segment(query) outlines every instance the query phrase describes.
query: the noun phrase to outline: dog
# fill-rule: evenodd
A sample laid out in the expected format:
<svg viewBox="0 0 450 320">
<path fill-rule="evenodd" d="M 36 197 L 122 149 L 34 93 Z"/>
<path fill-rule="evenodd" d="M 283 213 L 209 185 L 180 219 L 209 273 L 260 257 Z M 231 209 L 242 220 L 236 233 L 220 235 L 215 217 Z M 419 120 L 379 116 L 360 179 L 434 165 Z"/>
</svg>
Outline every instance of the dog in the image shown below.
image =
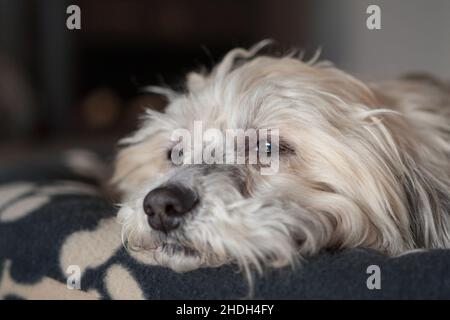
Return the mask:
<svg viewBox="0 0 450 320">
<path fill-rule="evenodd" d="M 240 48 L 233 49 L 209 72 L 190 72 L 186 78 L 186 91 L 178 92 L 163 88 L 149 88 L 155 92 L 165 95 L 169 102 L 165 112 L 147 111 L 138 130 L 121 141 L 112 182 L 122 195 L 118 217 L 121 224 L 123 241 L 130 252 L 139 251 L 147 255 L 155 263 L 180 272 L 203 267 L 214 267 L 229 263 L 238 265 L 248 275 L 254 270 L 261 272 L 267 267 L 295 266 L 304 258 L 325 250 L 339 250 L 358 247 L 370 248 L 394 256 L 419 248 L 450 248 L 450 90 L 446 84 L 425 76 L 413 76 L 376 83 L 365 83 L 338 69 L 328 62 L 315 59 L 304 62 L 293 55 L 275 56 L 259 54 L 264 42 L 247 50 Z M 196 151 L 182 150 L 172 133 L 180 128 L 191 133 L 197 121 L 205 128 L 214 128 L 220 132 L 233 128 L 277 131 L 275 146 L 272 141 L 256 144 L 259 154 L 271 154 L 277 148 L 277 171 L 272 174 L 261 174 L 262 165 L 258 163 L 174 163 L 173 155 L 191 158 Z"/>
</svg>

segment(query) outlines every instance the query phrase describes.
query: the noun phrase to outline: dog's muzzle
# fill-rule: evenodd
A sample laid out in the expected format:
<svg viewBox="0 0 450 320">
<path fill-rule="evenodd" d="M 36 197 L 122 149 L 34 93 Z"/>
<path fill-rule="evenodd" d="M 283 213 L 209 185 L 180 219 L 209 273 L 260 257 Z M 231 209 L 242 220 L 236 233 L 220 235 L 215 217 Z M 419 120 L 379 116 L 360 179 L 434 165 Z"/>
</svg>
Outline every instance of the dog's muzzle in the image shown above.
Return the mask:
<svg viewBox="0 0 450 320">
<path fill-rule="evenodd" d="M 196 205 L 198 201 L 198 195 L 191 189 L 173 184 L 169 184 L 155 189 L 149 192 L 144 199 L 143 204 L 144 212 L 146 213 L 148 222 L 153 229 L 168 233 L 176 229 L 181 225 L 186 214 L 192 210 Z"/>
</svg>

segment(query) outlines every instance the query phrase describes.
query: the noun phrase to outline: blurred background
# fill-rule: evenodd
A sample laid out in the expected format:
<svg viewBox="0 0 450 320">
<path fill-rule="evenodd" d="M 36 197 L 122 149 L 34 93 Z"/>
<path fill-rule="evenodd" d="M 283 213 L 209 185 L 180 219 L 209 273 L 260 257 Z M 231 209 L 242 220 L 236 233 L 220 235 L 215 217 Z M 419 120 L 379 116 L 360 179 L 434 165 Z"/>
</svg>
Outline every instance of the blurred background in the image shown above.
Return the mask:
<svg viewBox="0 0 450 320">
<path fill-rule="evenodd" d="M 292 47 L 303 49 L 308 57 L 321 47 L 323 58 L 333 61 L 337 66 L 366 80 L 372 80 L 393 77 L 407 71 L 427 71 L 444 78 L 450 78 L 450 0 L 397 0 L 393 1 L 339 0 L 189 0 L 82 0 L 76 1 L 54 0 L 0 0 L 0 163 L 26 157 L 31 152 L 53 153 L 67 147 L 83 147 L 113 151 L 117 139 L 135 128 L 138 114 L 144 107 L 163 108 L 165 101 L 161 96 L 141 93 L 140 88 L 145 85 L 160 84 L 181 88 L 184 74 L 191 69 L 210 68 L 229 50 L 237 45 L 247 47 L 265 38 L 276 39 L 276 50 L 283 52 Z M 367 8 L 372 3 L 381 7 L 381 30 L 368 30 L 366 26 Z M 76 3 L 81 9 L 81 30 L 66 29 L 67 7 Z"/>
</svg>

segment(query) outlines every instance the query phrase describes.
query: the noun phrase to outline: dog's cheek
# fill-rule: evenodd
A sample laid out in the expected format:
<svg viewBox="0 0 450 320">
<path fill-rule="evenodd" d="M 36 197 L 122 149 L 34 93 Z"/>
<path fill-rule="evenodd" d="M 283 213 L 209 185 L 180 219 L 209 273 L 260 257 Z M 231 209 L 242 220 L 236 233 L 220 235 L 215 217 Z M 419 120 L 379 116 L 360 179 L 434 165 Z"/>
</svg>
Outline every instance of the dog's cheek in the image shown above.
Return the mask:
<svg viewBox="0 0 450 320">
<path fill-rule="evenodd" d="M 165 172 L 168 170 L 169 166 L 162 152 L 151 152 L 151 150 L 159 150 L 150 142 L 149 142 L 127 147 L 119 152 L 114 167 L 114 173 L 111 182 L 113 186 L 122 194 L 128 194 L 139 189 L 160 174 Z"/>
</svg>

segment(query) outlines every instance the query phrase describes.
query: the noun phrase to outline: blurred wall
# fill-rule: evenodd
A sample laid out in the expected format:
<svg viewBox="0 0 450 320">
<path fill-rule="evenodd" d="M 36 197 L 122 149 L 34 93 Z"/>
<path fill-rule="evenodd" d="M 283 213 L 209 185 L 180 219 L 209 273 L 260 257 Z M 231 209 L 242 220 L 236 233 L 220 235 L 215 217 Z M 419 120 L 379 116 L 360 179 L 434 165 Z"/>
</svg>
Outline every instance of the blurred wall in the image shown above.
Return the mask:
<svg viewBox="0 0 450 320">
<path fill-rule="evenodd" d="M 364 78 L 380 78 L 391 77 L 409 71 L 428 71 L 445 78 L 450 79 L 450 0 L 341 0 L 337 1 L 327 0 L 315 0 L 312 14 L 313 18 L 309 20 L 312 24 L 311 42 L 323 48 L 323 56 L 336 62 L 339 66 Z M 381 10 L 381 30 L 367 30 L 366 25 L 366 9 L 371 4 L 379 5 Z"/>
<path fill-rule="evenodd" d="M 247 47 L 265 38 L 273 38 L 278 43 L 274 51 L 284 52 L 293 46 L 305 51 L 309 58 L 317 48 L 322 47 L 322 58 L 331 60 L 340 67 L 365 79 L 371 79 L 391 77 L 407 71 L 428 71 L 450 79 L 450 0 L 183 0 L 0 0 L 0 140 L 27 139 L 64 139 L 68 136 L 83 139 L 104 135 L 113 140 L 134 128 L 137 116 L 145 105 L 161 109 L 166 102 L 159 96 L 151 96 L 140 91 L 141 87 L 150 84 L 167 84 L 176 87 L 181 87 L 185 72 L 205 66 L 210 68 L 229 50 L 237 45 Z M 65 25 L 66 7 L 75 3 L 81 7 L 81 30 L 68 30 Z M 366 26 L 367 8 L 371 3 L 381 6 L 381 30 L 368 30 Z"/>
</svg>

